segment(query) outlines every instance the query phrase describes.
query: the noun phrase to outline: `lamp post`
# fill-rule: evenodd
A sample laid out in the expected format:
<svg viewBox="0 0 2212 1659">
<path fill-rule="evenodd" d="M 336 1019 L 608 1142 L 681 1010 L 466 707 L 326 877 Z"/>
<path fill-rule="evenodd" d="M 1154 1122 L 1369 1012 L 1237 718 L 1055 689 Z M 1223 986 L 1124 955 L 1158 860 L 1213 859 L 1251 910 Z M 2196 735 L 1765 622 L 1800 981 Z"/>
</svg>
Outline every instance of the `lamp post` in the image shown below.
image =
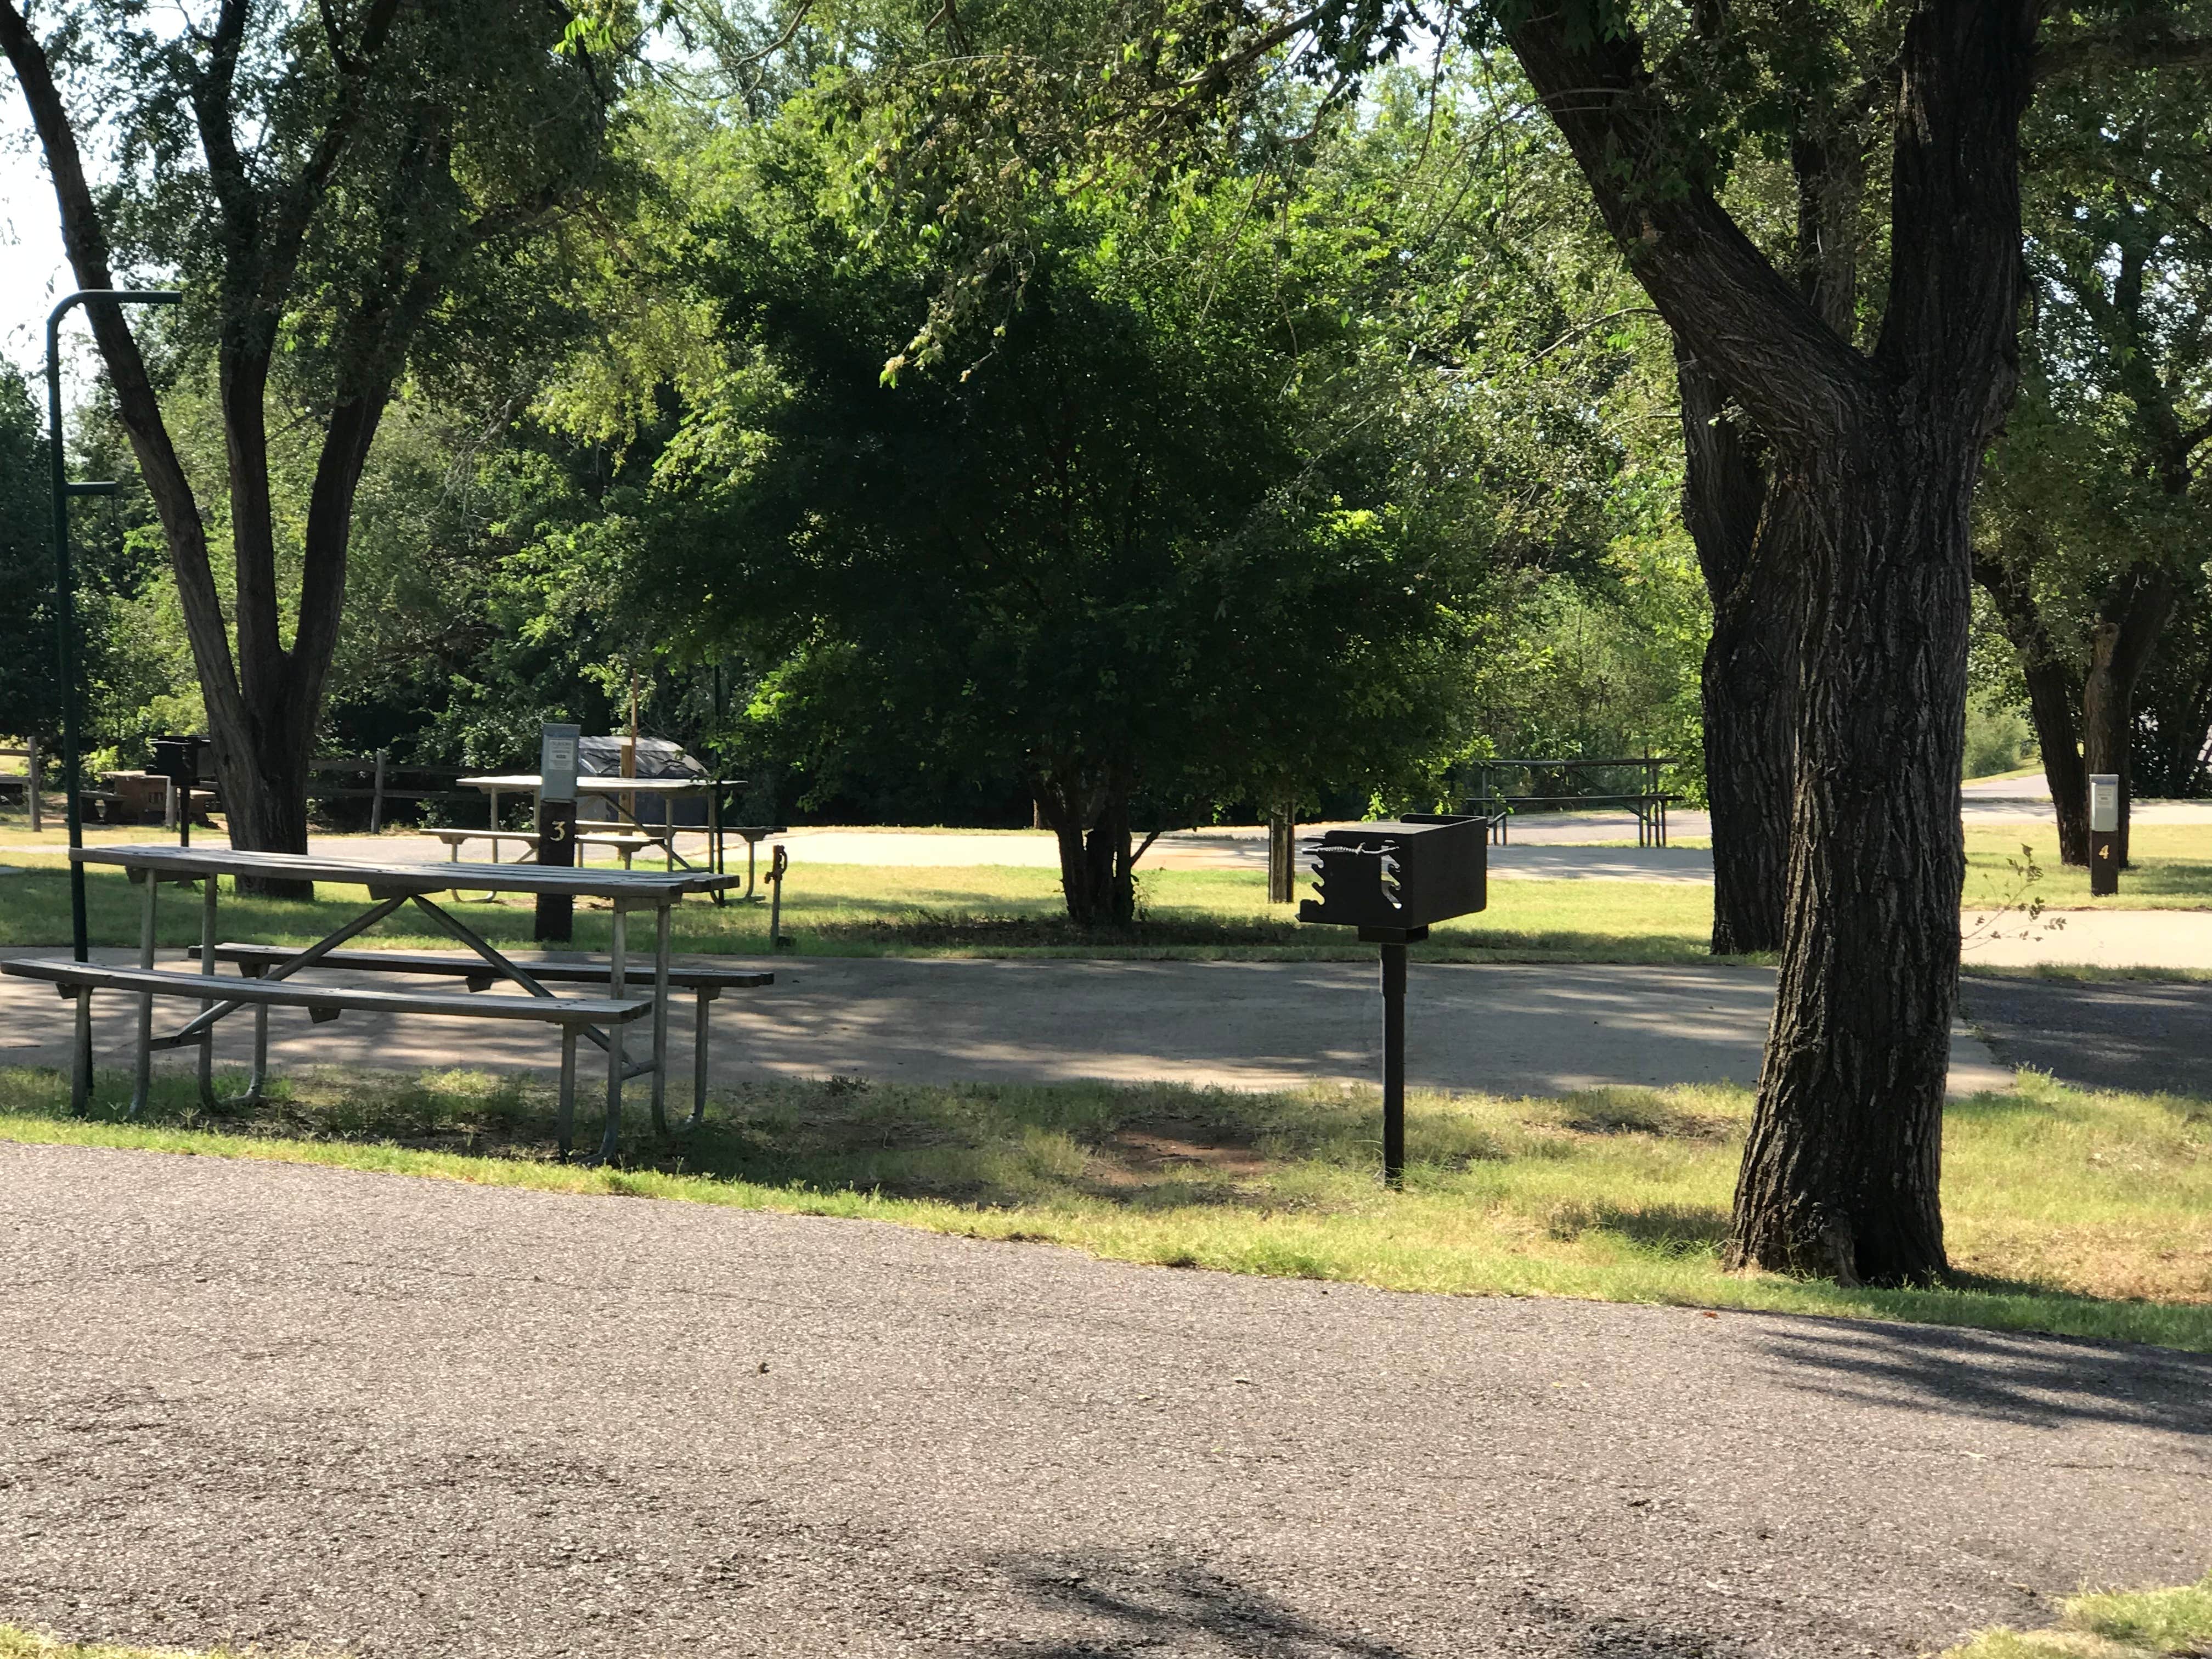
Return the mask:
<svg viewBox="0 0 2212 1659">
<path fill-rule="evenodd" d="M 74 856 L 82 845 L 81 781 L 77 714 L 77 670 L 73 576 L 70 565 L 68 504 L 70 496 L 113 494 L 117 485 L 112 481 L 71 483 L 67 480 L 62 427 L 58 327 L 67 311 L 82 302 L 104 301 L 119 304 L 171 305 L 181 302 L 182 294 L 173 291 L 123 290 L 79 290 L 63 298 L 50 313 L 46 331 L 51 478 L 52 486 L 56 598 L 63 720 L 63 765 L 68 844 L 71 850 L 70 868 L 73 957 L 82 963 L 88 958 L 88 932 L 83 866 Z M 88 1055 L 80 1055 L 76 1076 L 89 1077 Z"/>
</svg>

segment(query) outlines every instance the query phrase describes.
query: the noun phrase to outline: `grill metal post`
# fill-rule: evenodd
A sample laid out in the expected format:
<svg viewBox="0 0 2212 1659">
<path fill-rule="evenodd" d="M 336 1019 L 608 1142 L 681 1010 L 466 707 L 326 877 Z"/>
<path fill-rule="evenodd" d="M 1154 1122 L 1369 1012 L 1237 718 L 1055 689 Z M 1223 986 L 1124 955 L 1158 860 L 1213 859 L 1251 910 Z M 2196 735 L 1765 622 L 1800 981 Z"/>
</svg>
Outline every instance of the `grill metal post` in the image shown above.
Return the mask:
<svg viewBox="0 0 2212 1659">
<path fill-rule="evenodd" d="M 1384 942 L 1380 945 L 1382 1005 L 1382 1152 L 1384 1184 L 1398 1190 L 1404 1186 L 1405 1145 L 1405 1013 L 1407 976 L 1407 947 L 1404 943 Z"/>
</svg>

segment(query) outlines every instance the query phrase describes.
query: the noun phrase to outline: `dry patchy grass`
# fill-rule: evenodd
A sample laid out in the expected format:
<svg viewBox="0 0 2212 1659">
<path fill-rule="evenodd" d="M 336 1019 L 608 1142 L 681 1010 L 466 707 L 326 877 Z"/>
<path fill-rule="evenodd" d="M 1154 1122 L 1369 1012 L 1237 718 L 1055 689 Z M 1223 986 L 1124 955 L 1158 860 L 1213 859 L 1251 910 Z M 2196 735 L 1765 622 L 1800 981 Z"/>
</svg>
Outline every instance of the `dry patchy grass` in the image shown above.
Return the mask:
<svg viewBox="0 0 2212 1659">
<path fill-rule="evenodd" d="M 1378 1099 L 1371 1088 L 1249 1092 L 1166 1085 L 912 1085 L 848 1079 L 759 1083 L 723 1094 L 703 1132 L 655 1143 L 634 1127 L 630 1162 L 604 1170 L 554 1162 L 549 1092 L 534 1080 L 478 1073 L 294 1076 L 265 1106 L 203 1114 L 186 1077 L 162 1079 L 151 1121 L 113 1122 L 124 1079 L 106 1079 L 95 1121 L 68 1119 L 64 1081 L 51 1071 L 0 1071 L 0 1136 L 301 1161 L 587 1193 L 618 1193 L 885 1220 L 975 1237 L 1051 1240 L 1116 1259 L 1361 1282 L 1412 1291 L 1547 1295 L 1884 1316 L 2146 1341 L 2212 1351 L 2212 1107 L 2184 1097 L 2081 1093 L 2024 1073 L 2014 1091 L 1954 1105 L 1947 1121 L 1946 1211 L 1956 1285 L 1881 1291 L 1720 1272 L 1717 1257 L 1752 1096 L 1731 1087 L 1620 1090 L 1547 1099 L 1418 1092 L 1409 1100 L 1409 1178 L 1402 1194 L 1378 1185 Z"/>
</svg>

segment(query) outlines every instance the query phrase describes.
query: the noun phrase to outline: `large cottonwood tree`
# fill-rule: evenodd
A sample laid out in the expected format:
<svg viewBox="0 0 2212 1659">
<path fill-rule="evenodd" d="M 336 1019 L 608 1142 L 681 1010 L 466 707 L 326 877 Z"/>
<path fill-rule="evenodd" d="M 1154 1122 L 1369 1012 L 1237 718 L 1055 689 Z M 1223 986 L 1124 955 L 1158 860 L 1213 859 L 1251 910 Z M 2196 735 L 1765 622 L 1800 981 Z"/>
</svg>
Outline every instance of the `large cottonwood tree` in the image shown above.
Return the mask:
<svg viewBox="0 0 2212 1659">
<path fill-rule="evenodd" d="M 234 844 L 255 850 L 305 851 L 307 778 L 343 610 L 356 490 L 380 421 L 404 373 L 427 356 L 449 366 L 514 329 L 539 303 L 516 270 L 542 228 L 600 173 L 613 87 L 590 44 L 605 37 L 544 0 L 233 0 L 184 8 L 180 24 L 118 0 L 37 8 L 0 0 L 0 38 L 46 155 L 76 283 L 112 289 L 122 272 L 179 278 L 189 299 L 173 354 L 188 365 L 213 358 L 227 444 L 223 478 L 191 477 L 164 421 L 155 375 L 119 307 L 92 304 L 88 317 L 113 397 L 166 538 L 201 684 Z M 270 431 L 277 422 L 306 422 L 318 436 L 318 458 L 304 522 L 293 529 L 271 504 Z M 112 161 L 112 174 L 95 179 L 88 157 Z"/>
<path fill-rule="evenodd" d="M 2158 6 L 2067 7 L 2052 47 L 2039 48 L 2045 8 L 2035 0 L 1918 0 L 1905 7 L 1626 3 L 1619 0 L 1492 0 L 1474 13 L 1481 35 L 1508 48 L 1573 151 L 1607 227 L 1687 359 L 1759 440 L 1766 477 L 1802 517 L 1804 600 L 1779 991 L 1726 1255 L 1733 1264 L 1867 1281 L 1921 1281 L 1947 1271 L 1939 1194 L 1941 1116 L 1956 992 L 1963 860 L 1959 816 L 1970 585 L 1969 508 L 1983 457 L 2015 392 L 2022 281 L 2019 130 L 2039 67 L 2110 53 L 2169 63 L 2204 55 L 2204 34 Z M 1887 281 L 1869 326 L 1843 330 L 1820 295 L 1777 266 L 1723 203 L 1733 157 L 1771 62 L 1793 62 L 1786 83 L 1839 87 L 1869 21 L 1900 15 L 1894 49 L 1874 81 L 1878 126 L 1866 166 L 1888 182 Z M 1119 105 L 1081 130 L 1128 134 L 1127 149 L 1154 152 L 1176 118 L 1277 54 L 1341 87 L 1423 24 L 1449 27 L 1469 9 L 1366 0 L 1222 7 L 1158 0 L 1158 22 L 1073 97 Z M 957 105 L 908 149 L 927 160 L 946 155 L 962 136 L 995 166 L 1038 125 L 978 118 L 983 76 L 964 74 Z M 989 173 L 936 198 L 972 215 L 989 201 Z M 1006 77 L 1018 94 L 1035 78 L 1025 68 Z"/>
</svg>

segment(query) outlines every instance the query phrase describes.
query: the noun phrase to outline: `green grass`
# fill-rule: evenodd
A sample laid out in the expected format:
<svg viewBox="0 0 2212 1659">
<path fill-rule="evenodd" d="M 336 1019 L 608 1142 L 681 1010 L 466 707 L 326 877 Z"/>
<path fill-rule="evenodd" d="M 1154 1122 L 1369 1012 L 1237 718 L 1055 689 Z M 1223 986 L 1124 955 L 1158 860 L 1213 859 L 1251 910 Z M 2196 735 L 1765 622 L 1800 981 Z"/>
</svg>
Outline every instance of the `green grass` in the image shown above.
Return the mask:
<svg viewBox="0 0 2212 1659">
<path fill-rule="evenodd" d="M 2196 1585 L 2170 1589 L 2087 1594 L 2063 1601 L 2057 1627 L 2025 1633 L 2004 1626 L 1987 1631 L 1947 1651 L 1942 1659 L 2150 1659 L 2151 1656 L 2195 1656 L 2212 1653 L 2212 1574 Z"/>
<path fill-rule="evenodd" d="M 1752 1097 L 1731 1087 L 1622 1091 L 1536 1100 L 1418 1092 L 1410 1098 L 1408 1188 L 1387 1194 L 1376 1181 L 1378 1105 L 1372 1089 L 1249 1093 L 1162 1085 L 900 1085 L 846 1080 L 751 1085 L 720 1098 L 703 1132 L 655 1145 L 631 1115 L 631 1162 L 604 1170 L 553 1162 L 549 1093 L 532 1080 L 459 1072 L 424 1076 L 300 1074 L 263 1108 L 202 1114 L 187 1077 L 161 1079 L 149 1121 L 115 1121 L 125 1080 L 106 1077 L 92 1120 L 67 1117 L 65 1084 L 51 1070 L 0 1071 L 0 1138 L 316 1164 L 577 1193 L 653 1196 L 791 1212 L 874 1218 L 975 1237 L 1054 1241 L 1108 1258 L 1449 1293 L 1533 1295 L 1881 1317 L 2137 1340 L 2212 1352 L 2212 1106 L 2177 1097 L 2081 1094 L 2024 1073 L 2014 1092 L 1954 1104 L 1947 1120 L 1945 1212 L 1958 1284 L 1940 1289 L 1875 1290 L 1722 1273 L 1717 1261 Z"/>
<path fill-rule="evenodd" d="M 1345 929 L 1299 926 L 1289 907 L 1267 904 L 1261 872 L 1161 869 L 1143 874 L 1139 923 L 1131 930 L 1079 930 L 1066 921 L 1056 871 L 1017 866 L 920 867 L 801 863 L 792 871 L 781 916 L 799 955 L 1363 957 L 1372 955 Z M 1490 911 L 1442 925 L 1421 953 L 1435 958 L 1674 963 L 1710 960 L 1711 890 L 1689 884 L 1581 881 L 1493 883 Z M 305 903 L 222 895 L 222 928 L 227 940 L 272 944 L 308 943 L 368 904 L 365 890 L 319 883 L 317 900 Z M 0 877 L 0 946 L 60 945 L 69 939 L 66 869 L 58 860 L 9 854 L 22 873 Z M 677 909 L 675 948 L 690 953 L 764 954 L 769 951 L 767 905 L 689 901 Z M 128 947 L 139 940 L 141 891 L 117 870 L 91 868 L 87 881 L 92 939 L 96 945 Z M 457 902 L 455 911 L 495 943 L 528 945 L 532 929 L 532 902 L 513 895 L 496 902 Z M 172 886 L 161 893 L 158 933 L 165 946 L 198 943 L 198 896 Z M 410 908 L 359 941 L 363 946 L 438 947 L 453 944 Z M 609 940 L 609 914 L 584 905 L 576 913 L 575 948 L 605 951 Z"/>
<path fill-rule="evenodd" d="M 154 1649 L 98 1643 L 82 1644 L 65 1641 L 12 1626 L 0 1624 L 0 1659 L 246 1659 L 226 1649 L 214 1651 Z"/>
<path fill-rule="evenodd" d="M 2046 907 L 2069 909 L 2212 908 L 2212 824 L 2153 824 L 2135 825 L 2130 834 L 2130 864 L 2120 878 L 2121 893 L 2109 897 L 2091 897 L 2087 868 L 2059 864 L 2056 828 L 2030 824 L 1969 828 L 1965 834 L 1968 863 L 1964 899 L 1966 908 L 1989 908 L 2024 896 L 2039 900 Z M 2015 866 L 2032 863 L 2042 872 L 2039 879 L 2024 886 Z"/>
</svg>

